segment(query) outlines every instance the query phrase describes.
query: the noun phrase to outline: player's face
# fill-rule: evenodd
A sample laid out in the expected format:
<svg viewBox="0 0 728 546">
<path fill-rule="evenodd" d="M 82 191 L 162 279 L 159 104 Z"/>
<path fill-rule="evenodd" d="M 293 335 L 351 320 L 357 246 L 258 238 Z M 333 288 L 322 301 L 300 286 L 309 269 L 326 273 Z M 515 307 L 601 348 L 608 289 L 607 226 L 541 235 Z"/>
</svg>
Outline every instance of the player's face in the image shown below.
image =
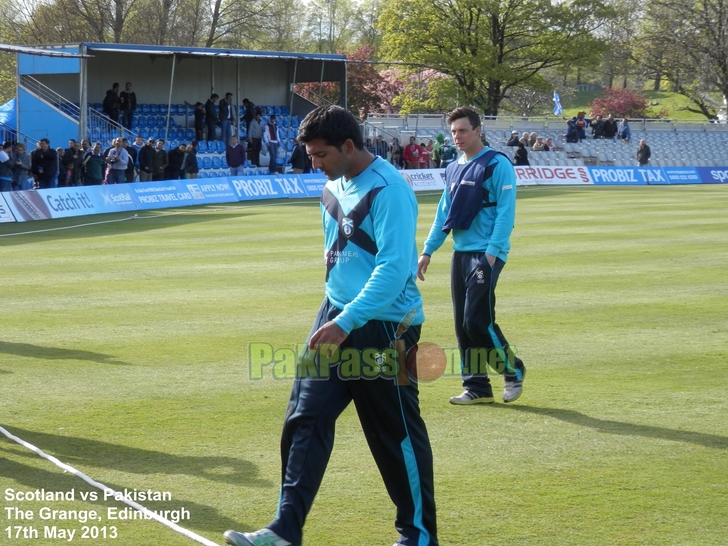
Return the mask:
<svg viewBox="0 0 728 546">
<path fill-rule="evenodd" d="M 480 143 L 480 128 L 474 128 L 472 127 L 468 118 L 464 117 L 453 121 L 450 128 L 454 144 L 460 151 L 467 152 L 476 148 Z"/>
<path fill-rule="evenodd" d="M 312 161 L 312 165 L 314 169 L 320 169 L 329 180 L 335 180 L 347 174 L 351 163 L 349 156 L 354 148 L 354 143 L 350 140 L 345 141 L 340 150 L 334 146 L 330 146 L 323 139 L 317 139 L 310 142 L 306 143 L 306 150 Z"/>
</svg>

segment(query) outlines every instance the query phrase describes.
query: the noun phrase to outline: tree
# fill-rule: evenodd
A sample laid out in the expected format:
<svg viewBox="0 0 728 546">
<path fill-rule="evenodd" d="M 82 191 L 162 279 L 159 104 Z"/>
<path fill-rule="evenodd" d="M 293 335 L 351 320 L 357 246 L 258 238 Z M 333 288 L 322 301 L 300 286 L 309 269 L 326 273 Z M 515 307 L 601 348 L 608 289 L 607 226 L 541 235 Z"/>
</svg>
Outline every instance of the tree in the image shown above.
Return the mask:
<svg viewBox="0 0 728 546">
<path fill-rule="evenodd" d="M 728 98 L 728 4 L 723 0 L 648 0 L 640 40 L 641 46 L 638 54 L 645 68 L 662 75 L 669 80 L 673 90 L 690 99 L 694 106 L 686 109 L 710 119 L 717 119 L 717 106 L 708 93 L 717 89 L 724 98 Z"/>
<path fill-rule="evenodd" d="M 544 80 L 537 77 L 542 70 L 563 66 L 595 65 L 606 46 L 592 35 L 613 12 L 602 0 L 569 0 L 559 3 L 548 0 L 424 0 L 404 0 L 388 5 L 380 19 L 384 34 L 384 50 L 389 60 L 397 59 L 432 68 L 451 77 L 461 89 L 463 101 L 482 108 L 486 115 L 497 115 L 500 105 L 511 89 L 543 84 Z"/>
<path fill-rule="evenodd" d="M 612 114 L 618 117 L 635 118 L 645 118 L 647 110 L 647 102 L 644 96 L 639 93 L 625 89 L 620 89 L 610 88 L 605 91 L 604 96 L 596 99 L 590 105 L 590 111 L 592 116 L 601 116 L 605 117 Z"/>
</svg>

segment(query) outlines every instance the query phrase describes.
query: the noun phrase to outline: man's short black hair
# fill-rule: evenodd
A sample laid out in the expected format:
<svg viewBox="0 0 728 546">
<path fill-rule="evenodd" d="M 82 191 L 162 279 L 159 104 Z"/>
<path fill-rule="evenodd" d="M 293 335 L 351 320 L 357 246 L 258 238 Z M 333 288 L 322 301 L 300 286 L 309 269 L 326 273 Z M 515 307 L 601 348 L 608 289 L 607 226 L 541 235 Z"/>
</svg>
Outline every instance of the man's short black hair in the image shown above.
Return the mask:
<svg viewBox="0 0 728 546">
<path fill-rule="evenodd" d="M 364 149 L 364 144 L 359 124 L 351 113 L 339 106 L 320 106 L 308 114 L 301 124 L 298 131 L 298 140 L 304 144 L 321 138 L 327 145 L 336 147 L 339 151 L 346 140 L 351 140 L 359 151 Z"/>
<path fill-rule="evenodd" d="M 216 94 L 212 94 L 210 98 L 212 100 L 218 99 L 219 97 L 220 96 Z"/>
<path fill-rule="evenodd" d="M 465 107 L 461 107 L 454 110 L 448 114 L 447 119 L 447 124 L 450 125 L 456 120 L 464 118 L 468 118 L 469 121 L 473 129 L 475 129 L 481 126 L 480 116 L 476 111 L 471 108 Z"/>
</svg>

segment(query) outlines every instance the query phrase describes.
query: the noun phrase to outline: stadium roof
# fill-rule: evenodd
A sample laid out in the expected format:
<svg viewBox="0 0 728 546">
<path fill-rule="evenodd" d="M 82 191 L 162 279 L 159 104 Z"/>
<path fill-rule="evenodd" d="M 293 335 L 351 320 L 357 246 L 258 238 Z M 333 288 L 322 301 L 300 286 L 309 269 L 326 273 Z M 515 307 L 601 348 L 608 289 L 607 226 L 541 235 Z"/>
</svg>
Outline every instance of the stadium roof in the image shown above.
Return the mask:
<svg viewBox="0 0 728 546">
<path fill-rule="evenodd" d="M 286 59 L 295 60 L 335 61 L 346 62 L 346 56 L 335 54 L 299 53 L 285 52 L 275 52 L 211 48 L 179 46 L 165 46 L 103 43 L 85 42 L 81 44 L 88 52 L 101 51 L 125 53 L 139 53 L 164 56 L 178 55 L 196 57 L 206 57 L 219 58 L 223 57 L 234 58 Z"/>
<path fill-rule="evenodd" d="M 45 56 L 72 58 L 87 57 L 87 55 L 55 50 L 56 49 L 38 47 L 24 46 L 5 44 L 0 44 L 0 51 L 25 54 Z"/>
</svg>

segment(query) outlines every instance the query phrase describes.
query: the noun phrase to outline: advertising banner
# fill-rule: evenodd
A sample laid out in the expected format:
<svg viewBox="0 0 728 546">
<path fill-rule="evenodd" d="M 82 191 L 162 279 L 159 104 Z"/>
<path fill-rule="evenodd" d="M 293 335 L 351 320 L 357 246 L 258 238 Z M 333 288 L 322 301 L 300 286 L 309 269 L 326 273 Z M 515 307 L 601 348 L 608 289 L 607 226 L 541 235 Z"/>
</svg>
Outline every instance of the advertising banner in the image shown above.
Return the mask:
<svg viewBox="0 0 728 546">
<path fill-rule="evenodd" d="M 568 166 L 515 166 L 517 181 L 517 185 L 543 185 L 553 184 L 562 185 L 566 184 L 575 185 L 593 184 L 588 167 Z"/>
<path fill-rule="evenodd" d="M 442 191 L 445 186 L 445 169 L 425 169 L 421 170 L 404 170 L 400 171 L 401 174 L 410 185 L 415 192 L 420 191 Z"/>
<path fill-rule="evenodd" d="M 635 185 L 658 184 L 667 184 L 668 182 L 664 172 L 661 168 L 643 167 L 588 167 L 593 183 L 599 185 Z"/>
<path fill-rule="evenodd" d="M 293 198 L 309 197 L 305 186 L 298 175 L 263 175 L 261 176 L 233 177 L 217 180 L 231 180 L 232 185 L 236 193 L 236 200 L 242 201 L 268 199 Z"/>
<path fill-rule="evenodd" d="M 11 222 L 15 222 L 15 219 L 12 213 L 3 196 L 4 191 L 3 193 L 0 193 L 0 223 Z"/>
<path fill-rule="evenodd" d="M 728 167 L 714 167 L 712 168 L 696 168 L 699 178 L 701 183 L 709 183 L 713 184 L 718 183 L 728 183 Z"/>
</svg>

